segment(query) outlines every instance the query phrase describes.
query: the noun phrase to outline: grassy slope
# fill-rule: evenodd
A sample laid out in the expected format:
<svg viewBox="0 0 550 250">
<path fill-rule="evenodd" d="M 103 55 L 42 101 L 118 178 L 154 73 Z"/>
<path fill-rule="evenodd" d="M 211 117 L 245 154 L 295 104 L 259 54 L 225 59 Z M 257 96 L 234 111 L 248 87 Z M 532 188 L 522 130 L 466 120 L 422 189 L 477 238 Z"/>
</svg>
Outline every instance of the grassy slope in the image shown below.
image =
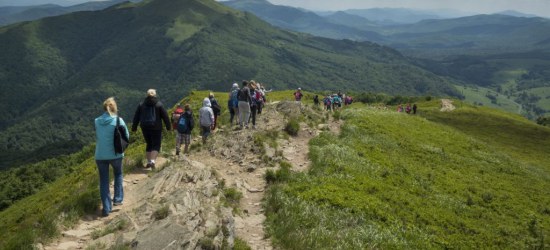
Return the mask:
<svg viewBox="0 0 550 250">
<path fill-rule="evenodd" d="M 310 173 L 295 176 L 288 184 L 272 187 L 267 203 L 269 230 L 278 245 L 291 249 L 323 249 L 340 248 L 345 249 L 378 248 L 420 249 L 457 247 L 464 248 L 530 248 L 541 246 L 542 236 L 547 239 L 550 234 L 550 168 L 544 157 L 548 156 L 550 130 L 533 124 L 518 116 L 505 114 L 491 109 L 463 107 L 452 113 L 437 112 L 438 103 L 420 103 L 421 112 L 426 118 L 370 109 L 357 105 L 343 112 L 346 123 L 340 136 L 323 134 L 310 142 L 310 156 L 313 162 Z"/>
</svg>

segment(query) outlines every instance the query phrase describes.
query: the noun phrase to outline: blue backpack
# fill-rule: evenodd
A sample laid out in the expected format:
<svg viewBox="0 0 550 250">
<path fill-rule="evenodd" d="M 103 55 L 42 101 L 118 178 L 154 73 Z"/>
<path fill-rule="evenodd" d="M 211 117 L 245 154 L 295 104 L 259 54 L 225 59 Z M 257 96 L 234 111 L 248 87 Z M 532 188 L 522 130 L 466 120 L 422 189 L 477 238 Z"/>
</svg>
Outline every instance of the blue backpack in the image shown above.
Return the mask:
<svg viewBox="0 0 550 250">
<path fill-rule="evenodd" d="M 185 115 L 181 115 L 178 121 L 177 127 L 177 131 L 180 133 L 185 133 L 187 132 L 189 128 L 188 126 L 188 122 Z"/>
<path fill-rule="evenodd" d="M 231 107 L 238 107 L 238 95 L 239 91 L 238 89 L 231 91 L 231 100 L 230 98 Z"/>
</svg>

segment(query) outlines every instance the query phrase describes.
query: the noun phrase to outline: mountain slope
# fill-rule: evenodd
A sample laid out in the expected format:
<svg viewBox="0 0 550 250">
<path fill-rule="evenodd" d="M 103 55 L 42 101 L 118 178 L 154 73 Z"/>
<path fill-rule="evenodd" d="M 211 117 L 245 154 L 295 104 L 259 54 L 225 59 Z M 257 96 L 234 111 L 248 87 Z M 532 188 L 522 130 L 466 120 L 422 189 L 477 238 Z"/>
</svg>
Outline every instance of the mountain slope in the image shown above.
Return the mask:
<svg viewBox="0 0 550 250">
<path fill-rule="evenodd" d="M 87 144 L 93 137 L 92 118 L 102 112 L 100 103 L 108 96 L 116 96 L 123 117 L 129 120 L 147 88 L 157 88 L 162 100 L 170 104 L 188 90 L 195 88 L 207 88 L 226 91 L 231 83 L 245 79 L 255 79 L 266 83 L 269 88 L 349 89 L 413 95 L 431 94 L 436 95 L 459 95 L 448 80 L 416 67 L 395 50 L 367 42 L 338 41 L 279 30 L 249 14 L 239 13 L 213 1 L 183 0 L 154 0 L 135 4 L 125 3 L 97 12 L 81 12 L 0 28 L 0 54 L 4 55 L 0 65 L 0 85 L 6 89 L 4 101 L 0 106 L 6 113 L 0 121 L 0 147 L 6 158 L 15 152 L 32 154 L 33 150 L 51 143 L 76 142 Z"/>
<path fill-rule="evenodd" d="M 533 248 L 543 249 L 548 246 L 546 240 L 550 233 L 550 165 L 545 157 L 550 153 L 550 129 L 535 124 L 519 116 L 458 103 L 457 109 L 451 112 L 440 112 L 438 102 L 419 103 L 419 115 L 413 115 L 357 104 L 341 112 L 345 123 L 339 135 L 324 133 L 310 142 L 311 167 L 309 173 L 291 176 L 288 181 L 273 185 L 268 193 L 266 209 L 269 232 L 281 249 L 329 249 L 333 248 L 354 249 L 437 249 L 459 247 L 468 249 Z"/>
</svg>

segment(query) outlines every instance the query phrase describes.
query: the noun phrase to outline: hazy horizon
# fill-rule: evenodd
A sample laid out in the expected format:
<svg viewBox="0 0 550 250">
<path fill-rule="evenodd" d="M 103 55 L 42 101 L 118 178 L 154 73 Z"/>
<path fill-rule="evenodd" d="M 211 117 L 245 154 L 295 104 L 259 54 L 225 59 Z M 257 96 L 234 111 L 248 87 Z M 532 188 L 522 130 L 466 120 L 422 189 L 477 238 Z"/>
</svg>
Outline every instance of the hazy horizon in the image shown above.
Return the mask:
<svg viewBox="0 0 550 250">
<path fill-rule="evenodd" d="M 486 14 L 491 14 L 511 10 L 544 17 L 550 17 L 550 0 L 484 0 L 482 1 L 476 0 L 386 0 L 382 1 L 378 0 L 341 0 L 337 1 L 331 0 L 267 0 L 273 4 L 290 6 L 302 8 L 314 11 L 334 11 L 352 9 L 391 8 L 403 8 L 421 10 L 438 10 L 445 9 L 454 10 L 467 13 Z M 13 5 L 33 5 L 53 3 L 57 4 L 66 5 L 78 4 L 91 1 L 106 1 L 104 0 L 0 0 L 0 6 Z"/>
</svg>

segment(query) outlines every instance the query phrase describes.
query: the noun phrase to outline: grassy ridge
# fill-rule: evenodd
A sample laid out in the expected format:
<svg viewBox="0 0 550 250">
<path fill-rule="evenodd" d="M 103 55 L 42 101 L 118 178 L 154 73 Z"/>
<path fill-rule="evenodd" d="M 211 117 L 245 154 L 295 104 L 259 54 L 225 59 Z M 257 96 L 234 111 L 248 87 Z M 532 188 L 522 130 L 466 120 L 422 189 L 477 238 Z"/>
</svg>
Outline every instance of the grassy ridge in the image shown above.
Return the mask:
<svg viewBox="0 0 550 250">
<path fill-rule="evenodd" d="M 485 142 L 490 136 L 478 138 L 475 129 L 484 127 L 505 133 L 512 127 L 521 130 L 524 135 L 532 135 L 532 139 L 541 144 L 550 134 L 550 130 L 533 126 L 521 118 L 483 109 L 469 117 L 490 116 L 487 120 L 479 119 L 477 125 L 464 132 L 448 125 L 455 123 L 454 114 L 460 119 L 460 109 L 434 122 L 418 116 L 410 116 L 389 111 L 380 111 L 356 105 L 342 113 L 346 123 L 340 136 L 324 133 L 310 142 L 310 156 L 313 162 L 309 173 L 295 176 L 288 184 L 272 187 L 267 202 L 269 231 L 283 248 L 302 249 L 414 248 L 418 249 L 459 247 L 464 248 L 531 248 L 544 246 L 544 239 L 550 235 L 550 188 L 548 163 L 543 163 L 545 149 L 526 147 L 533 152 L 521 151 L 511 155 L 515 150 L 509 143 L 513 138 Z M 435 117 L 437 113 L 429 108 L 423 111 L 426 116 Z M 419 105 L 423 107 L 438 106 L 434 102 Z M 501 126 L 485 124 L 489 120 Z M 525 145 L 520 139 L 517 145 Z M 491 119 L 500 115 L 501 119 Z"/>
</svg>

